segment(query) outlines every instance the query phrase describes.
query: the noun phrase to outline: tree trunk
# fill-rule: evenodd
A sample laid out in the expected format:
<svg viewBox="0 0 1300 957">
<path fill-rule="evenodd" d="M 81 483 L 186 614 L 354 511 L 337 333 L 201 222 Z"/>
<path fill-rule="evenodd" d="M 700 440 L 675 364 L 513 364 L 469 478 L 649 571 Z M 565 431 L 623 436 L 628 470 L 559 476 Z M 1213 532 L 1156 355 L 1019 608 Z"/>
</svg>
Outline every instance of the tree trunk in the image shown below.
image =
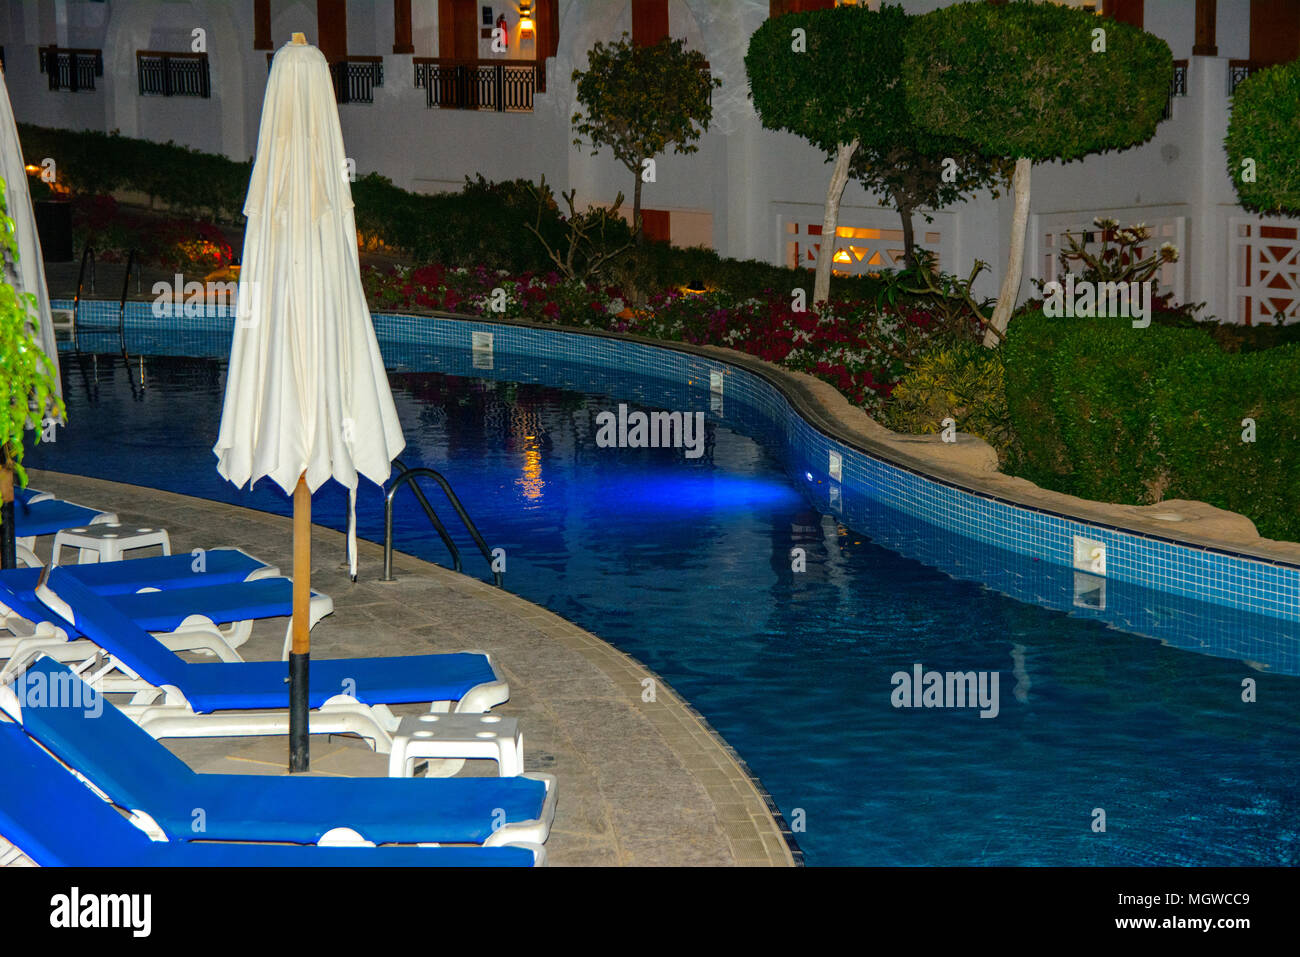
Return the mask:
<svg viewBox="0 0 1300 957">
<path fill-rule="evenodd" d="M 634 199 L 633 204 L 633 228 L 635 241 L 639 245 L 644 242 L 642 223 L 641 202 L 643 182 L 643 173 L 644 163 L 642 160 L 635 171 Z"/>
<path fill-rule="evenodd" d="M 913 210 L 911 206 L 898 202 L 897 208 L 901 218 L 903 230 L 904 254 L 904 264 L 906 268 L 915 268 L 916 264 L 915 251 L 915 241 L 912 217 Z"/>
<path fill-rule="evenodd" d="M 984 345 L 990 348 L 996 347 L 1001 341 L 1015 307 L 1022 276 L 1026 230 L 1030 199 L 1031 159 L 1023 157 L 1017 159 L 1013 176 L 1014 208 L 1008 263 L 999 294 L 998 301 L 985 334 Z"/>
<path fill-rule="evenodd" d="M 14 486 L 15 476 L 8 457 L 6 449 L 0 449 L 0 569 L 17 568 L 16 549 L 16 530 L 14 526 L 15 515 L 14 502 Z"/>
<path fill-rule="evenodd" d="M 840 144 L 828 189 L 824 212 L 821 239 L 816 266 L 813 300 L 814 308 L 829 299 L 829 288 L 837 234 L 840 201 L 849 178 L 851 160 L 860 142 L 855 138 L 850 144 Z"/>
</svg>

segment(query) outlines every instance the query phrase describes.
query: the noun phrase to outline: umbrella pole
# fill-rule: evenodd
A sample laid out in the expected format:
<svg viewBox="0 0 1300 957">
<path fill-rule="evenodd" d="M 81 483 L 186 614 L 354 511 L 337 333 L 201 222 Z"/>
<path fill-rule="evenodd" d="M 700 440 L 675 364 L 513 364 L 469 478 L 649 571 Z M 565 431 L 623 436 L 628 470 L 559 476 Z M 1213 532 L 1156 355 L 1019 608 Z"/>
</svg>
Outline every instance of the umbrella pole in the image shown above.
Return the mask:
<svg viewBox="0 0 1300 957">
<path fill-rule="evenodd" d="M 310 640 L 308 612 L 310 600 L 311 552 L 311 497 L 304 476 L 300 478 L 293 495 L 293 520 L 294 542 L 292 639 L 289 663 L 290 703 L 289 772 L 304 772 L 309 770 L 309 734 L 308 701 Z"/>
</svg>

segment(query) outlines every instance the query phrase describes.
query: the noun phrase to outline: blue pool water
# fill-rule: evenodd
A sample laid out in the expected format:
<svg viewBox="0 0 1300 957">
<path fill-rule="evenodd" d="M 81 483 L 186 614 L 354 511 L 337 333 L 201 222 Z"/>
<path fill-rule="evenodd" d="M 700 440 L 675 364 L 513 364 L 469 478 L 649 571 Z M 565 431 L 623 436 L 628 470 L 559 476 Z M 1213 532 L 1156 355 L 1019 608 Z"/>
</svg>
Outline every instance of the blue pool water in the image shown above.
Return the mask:
<svg viewBox="0 0 1300 957">
<path fill-rule="evenodd" d="M 408 444 L 402 459 L 444 471 L 491 544 L 508 550 L 507 587 L 600 635 L 659 673 L 699 709 L 756 773 L 794 829 L 809 864 L 1296 864 L 1300 857 L 1299 627 L 1091 579 L 940 532 L 858 498 L 835 499 L 784 451 L 777 426 L 734 404 L 719 417 L 703 399 L 672 384 L 574 365 L 498 356 L 493 370 L 475 369 L 468 355 L 430 353 L 408 344 L 382 343 Z M 290 503 L 268 482 L 251 494 L 222 483 L 213 467 L 228 337 L 132 347 L 210 356 L 62 357 L 70 422 L 55 444 L 32 449 L 27 464 L 183 492 L 287 514 Z M 708 452 L 695 461 L 676 450 L 598 449 L 594 415 L 621 402 L 710 412 Z M 928 670 L 998 672 L 998 717 L 983 720 L 975 710 L 894 708 L 891 676 L 919 664 Z M 398 547 L 445 564 L 444 549 L 410 505 L 399 511 Z M 359 534 L 382 540 L 381 492 L 362 486 Z M 345 495 L 328 487 L 316 497 L 315 520 L 341 527 Z M 468 573 L 484 572 L 470 543 L 459 535 Z M 791 571 L 794 547 L 806 550 L 807 571 Z M 1255 702 L 1241 700 L 1246 678 L 1255 682 Z M 1093 831 L 1096 808 L 1105 811 L 1105 832 Z"/>
</svg>

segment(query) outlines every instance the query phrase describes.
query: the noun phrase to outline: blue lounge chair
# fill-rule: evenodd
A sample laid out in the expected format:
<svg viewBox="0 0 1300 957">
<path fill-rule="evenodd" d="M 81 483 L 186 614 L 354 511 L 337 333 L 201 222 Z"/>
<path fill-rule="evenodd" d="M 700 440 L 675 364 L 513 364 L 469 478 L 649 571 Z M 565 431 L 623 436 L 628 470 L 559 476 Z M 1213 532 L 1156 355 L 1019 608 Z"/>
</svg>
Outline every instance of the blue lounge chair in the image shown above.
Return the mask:
<svg viewBox="0 0 1300 957">
<path fill-rule="evenodd" d="M 234 548 L 203 549 L 201 554 L 182 554 L 129 559 L 119 561 L 65 566 L 76 579 L 98 594 L 107 595 L 128 594 L 150 589 L 166 591 L 179 588 L 247 581 L 280 575 L 279 569 Z M 32 591 L 38 585 L 41 568 L 0 571 L 0 581 L 20 591 Z"/>
<path fill-rule="evenodd" d="M 16 505 L 25 505 L 32 502 L 53 499 L 54 497 L 52 493 L 44 492 L 28 487 L 29 488 L 15 488 L 14 493 L 14 500 Z"/>
<path fill-rule="evenodd" d="M 446 778 L 367 778 L 197 774 L 63 665 L 44 656 L 0 690 L 0 709 L 22 725 L 31 737 L 121 807 L 145 813 L 169 839 L 319 843 L 329 831 L 344 826 L 372 843 L 506 844 L 516 842 L 545 843 L 554 814 L 556 784 L 550 775 Z M 202 830 L 195 832 L 194 808 L 203 809 Z"/>
<path fill-rule="evenodd" d="M 109 656 L 98 667 L 95 679 L 106 693 L 129 692 L 135 695 L 126 712 L 156 737 L 284 734 L 288 729 L 286 713 L 218 714 L 230 711 L 283 709 L 287 705 L 286 668 L 282 662 L 190 663 L 178 657 L 105 599 L 86 588 L 66 568 L 47 569 L 48 581 L 34 592 L 47 611 L 67 622 Z M 312 660 L 308 698 L 312 733 L 352 733 L 361 735 L 383 751 L 391 746 L 391 735 L 399 723 L 387 705 L 418 702 L 465 712 L 483 712 L 508 699 L 509 689 L 484 652 L 380 658 Z M 10 675 L 28 663 L 16 655 L 5 668 Z"/>
<path fill-rule="evenodd" d="M 235 650 L 247 641 L 257 620 L 292 616 L 292 580 L 285 578 L 261 578 L 251 581 L 199 585 L 195 587 L 102 596 L 143 629 L 164 635 L 163 642 L 173 650 L 206 651 L 225 661 L 242 661 Z M 20 639 L 39 636 L 53 649 L 59 640 L 78 637 L 68 623 L 50 614 L 35 596 L 34 589 L 15 589 L 0 575 L 0 626 L 15 634 L 13 639 L 0 638 L 0 658 L 11 657 L 21 645 Z M 333 601 L 326 595 L 313 591 L 309 608 L 309 628 L 333 611 Z M 98 563 L 70 568 L 94 568 L 115 563 Z M 286 650 L 291 636 L 291 623 L 286 628 Z"/>
<path fill-rule="evenodd" d="M 541 847 L 378 847 L 274 845 L 154 840 L 114 807 L 97 796 L 62 765 L 34 743 L 18 725 L 0 721 L 0 769 L 7 785 L 0 789 L 0 835 L 19 852 L 38 865 L 97 867 L 146 866 L 160 867 L 275 866 L 310 867 L 419 866 L 488 867 L 544 865 L 545 853 Z"/>
<path fill-rule="evenodd" d="M 65 529 L 117 521 L 116 513 L 97 510 L 65 501 L 36 494 L 22 501 L 15 497 L 15 533 L 18 545 L 31 551 L 37 537 L 54 534 Z"/>
</svg>

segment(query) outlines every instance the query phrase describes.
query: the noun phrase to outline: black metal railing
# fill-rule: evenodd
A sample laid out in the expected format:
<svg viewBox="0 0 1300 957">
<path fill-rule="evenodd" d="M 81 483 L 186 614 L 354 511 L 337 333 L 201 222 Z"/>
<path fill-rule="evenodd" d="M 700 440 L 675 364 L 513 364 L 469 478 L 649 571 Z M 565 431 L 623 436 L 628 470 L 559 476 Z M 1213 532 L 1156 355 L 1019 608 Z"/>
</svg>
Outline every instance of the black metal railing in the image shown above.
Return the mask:
<svg viewBox="0 0 1300 957">
<path fill-rule="evenodd" d="M 357 103 L 374 103 L 374 88 L 383 86 L 383 57 L 350 57 L 331 64 L 330 69 L 334 85 L 336 100 L 338 104 Z"/>
<path fill-rule="evenodd" d="M 89 274 L 89 292 L 94 295 L 95 289 L 95 254 L 93 248 L 88 243 L 84 248 L 79 270 L 73 310 L 72 330 L 74 349 L 80 351 L 78 338 L 79 318 L 79 311 L 87 276 Z"/>
<path fill-rule="evenodd" d="M 208 53 L 137 51 L 137 69 L 140 96 L 182 96 L 210 98 L 211 93 Z"/>
<path fill-rule="evenodd" d="M 1230 60 L 1228 67 L 1228 92 L 1229 96 L 1233 95 L 1240 83 L 1259 70 L 1263 68 L 1263 65 L 1247 60 Z"/>
<path fill-rule="evenodd" d="M 531 112 L 534 107 L 534 97 L 541 87 L 542 64 L 532 61 L 456 60 L 440 58 L 416 58 L 414 62 L 414 86 L 425 89 L 427 107 L 504 112 Z"/>
<path fill-rule="evenodd" d="M 95 78 L 103 75 L 102 51 L 97 49 L 62 49 L 53 45 L 39 49 L 40 71 L 48 75 L 50 91 L 67 90 L 74 92 L 95 90 Z"/>
<path fill-rule="evenodd" d="M 1168 97 L 1162 119 L 1171 119 L 1173 112 L 1173 98 L 1178 97 L 1187 97 L 1187 82 L 1188 60 L 1176 60 L 1173 64 L 1173 74 L 1171 78 Z"/>
<path fill-rule="evenodd" d="M 415 480 L 422 478 L 432 479 L 439 485 L 491 569 L 496 587 L 503 587 L 503 575 L 496 568 L 491 550 L 446 479 L 435 470 L 423 467 L 408 468 L 398 459 L 393 463 L 400 474 L 386 492 L 385 505 L 384 581 L 395 581 L 392 571 L 393 539 L 393 501 L 396 494 L 404 485 L 409 485 L 431 524 L 451 554 L 454 571 L 462 572 L 462 563 L 458 547 Z"/>
<path fill-rule="evenodd" d="M 383 58 L 378 56 L 349 56 L 328 64 L 337 103 L 374 103 L 374 88 L 383 86 L 384 80 Z M 266 54 L 268 73 L 271 68 L 274 55 L 273 51 Z"/>
</svg>

